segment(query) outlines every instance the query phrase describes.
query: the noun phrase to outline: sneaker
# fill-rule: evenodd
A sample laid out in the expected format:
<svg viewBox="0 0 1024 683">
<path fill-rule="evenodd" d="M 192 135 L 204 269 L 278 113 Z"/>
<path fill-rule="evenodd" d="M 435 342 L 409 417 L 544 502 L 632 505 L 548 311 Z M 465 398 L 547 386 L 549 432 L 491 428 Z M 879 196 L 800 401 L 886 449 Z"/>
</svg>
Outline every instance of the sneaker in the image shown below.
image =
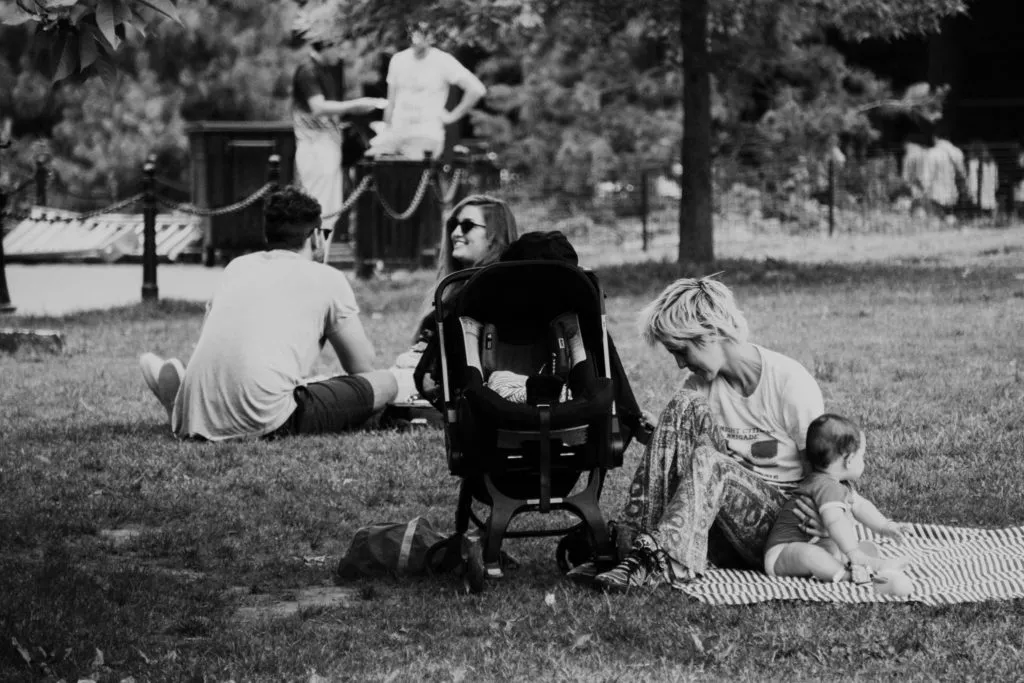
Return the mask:
<svg viewBox="0 0 1024 683">
<path fill-rule="evenodd" d="M 640 533 L 635 539 L 632 549 L 625 559 L 612 569 L 596 576 L 594 583 L 599 587 L 607 591 L 625 591 L 631 588 L 644 586 L 655 587 L 664 583 L 673 584 L 673 572 L 670 559 L 665 551 L 658 546 L 654 538 L 649 533 Z"/>
<path fill-rule="evenodd" d="M 152 353 L 143 353 L 139 361 L 143 377 L 147 385 L 164 407 L 170 421 L 176 396 L 184 376 L 185 369 L 181 361 L 175 358 L 164 360 Z"/>
<path fill-rule="evenodd" d="M 577 584 L 587 586 L 594 586 L 596 578 L 602 573 L 602 570 L 596 562 L 588 561 L 574 567 L 564 574 L 569 580 Z"/>
</svg>

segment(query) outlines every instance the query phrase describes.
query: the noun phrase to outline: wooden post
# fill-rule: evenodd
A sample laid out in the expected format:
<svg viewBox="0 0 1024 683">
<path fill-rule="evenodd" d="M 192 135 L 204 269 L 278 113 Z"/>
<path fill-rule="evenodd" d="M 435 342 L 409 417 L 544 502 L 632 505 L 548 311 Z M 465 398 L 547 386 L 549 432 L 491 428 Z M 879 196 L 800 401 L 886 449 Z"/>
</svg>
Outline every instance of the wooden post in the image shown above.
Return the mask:
<svg viewBox="0 0 1024 683">
<path fill-rule="evenodd" d="M 0 313 L 13 313 L 16 309 L 11 303 L 6 279 L 5 266 L 5 260 L 3 248 L 3 221 L 8 199 L 2 187 L 0 187 Z M 11 123 L 10 118 L 5 118 L 0 129 L 0 150 L 10 147 L 12 143 L 10 135 Z"/>
<path fill-rule="evenodd" d="M 281 157 L 277 154 L 271 154 L 268 159 L 268 182 L 272 185 L 270 192 L 275 192 L 280 188 L 281 172 Z"/>
<path fill-rule="evenodd" d="M 835 160 L 830 154 L 828 161 L 828 234 L 832 238 L 835 228 L 835 202 L 836 198 L 835 181 Z"/>
<path fill-rule="evenodd" d="M 155 190 L 156 155 L 150 154 L 143 168 L 143 215 L 144 221 L 143 270 L 143 282 L 141 292 L 143 301 L 154 301 L 158 299 L 157 273 L 156 231 L 157 204 Z"/>
<path fill-rule="evenodd" d="M 47 206 L 47 190 L 49 171 L 49 156 L 41 153 L 35 156 L 35 168 L 36 206 Z"/>
<path fill-rule="evenodd" d="M 6 209 L 7 199 L 6 193 L 0 187 L 0 314 L 5 313 L 13 313 L 17 308 L 11 304 L 6 278 L 5 267 L 5 261 L 2 236 L 3 236 L 3 213 Z"/>
<path fill-rule="evenodd" d="M 648 217 L 649 210 L 648 191 L 648 171 L 645 167 L 641 172 L 641 186 L 640 190 L 642 230 L 642 251 L 647 253 L 649 242 Z"/>
</svg>

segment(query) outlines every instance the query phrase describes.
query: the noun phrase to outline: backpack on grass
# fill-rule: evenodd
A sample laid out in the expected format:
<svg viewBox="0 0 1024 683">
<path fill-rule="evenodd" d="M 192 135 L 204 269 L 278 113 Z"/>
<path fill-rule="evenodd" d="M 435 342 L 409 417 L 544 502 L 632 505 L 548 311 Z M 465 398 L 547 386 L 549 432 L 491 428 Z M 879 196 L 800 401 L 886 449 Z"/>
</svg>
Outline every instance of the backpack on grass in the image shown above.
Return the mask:
<svg viewBox="0 0 1024 683">
<path fill-rule="evenodd" d="M 338 564 L 337 577 L 338 582 L 370 577 L 392 576 L 396 577 L 451 573 L 464 576 L 468 592 L 479 592 L 483 587 L 484 572 L 480 542 L 461 534 L 447 536 L 434 529 L 428 520 L 418 516 L 406 523 L 376 523 L 358 529 L 347 551 Z"/>
</svg>

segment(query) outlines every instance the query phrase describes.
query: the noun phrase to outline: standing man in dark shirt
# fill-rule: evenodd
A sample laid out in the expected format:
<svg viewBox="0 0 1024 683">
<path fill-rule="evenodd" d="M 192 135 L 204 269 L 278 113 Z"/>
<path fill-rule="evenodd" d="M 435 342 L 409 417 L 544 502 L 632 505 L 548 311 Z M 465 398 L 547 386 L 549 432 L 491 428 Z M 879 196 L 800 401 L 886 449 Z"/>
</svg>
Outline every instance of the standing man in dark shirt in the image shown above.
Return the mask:
<svg viewBox="0 0 1024 683">
<path fill-rule="evenodd" d="M 337 81 L 332 72 L 341 62 L 343 55 L 340 41 L 319 33 L 322 27 L 313 24 L 303 37 L 310 48 L 308 56 L 297 68 L 293 77 L 292 98 L 293 123 L 296 140 L 295 169 L 297 181 L 305 191 L 319 201 L 324 216 L 334 216 L 323 220 L 324 227 L 332 226 L 343 203 L 343 179 L 342 152 L 343 130 L 347 126 L 346 117 L 371 113 L 386 107 L 387 100 L 367 97 L 345 100 L 343 84 Z"/>
</svg>

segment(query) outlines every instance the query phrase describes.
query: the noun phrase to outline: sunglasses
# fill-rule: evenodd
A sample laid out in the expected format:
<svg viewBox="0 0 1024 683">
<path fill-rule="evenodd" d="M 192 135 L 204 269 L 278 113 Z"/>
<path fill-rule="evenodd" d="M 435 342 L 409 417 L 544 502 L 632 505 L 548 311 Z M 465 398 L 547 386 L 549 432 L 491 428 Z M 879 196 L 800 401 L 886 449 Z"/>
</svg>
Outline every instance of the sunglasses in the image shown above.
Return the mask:
<svg viewBox="0 0 1024 683">
<path fill-rule="evenodd" d="M 476 227 L 482 228 L 486 228 L 485 224 L 477 223 L 469 219 L 465 219 L 459 220 L 449 219 L 447 223 L 447 229 L 449 233 L 453 232 L 456 227 L 460 228 L 461 232 L 466 234 Z"/>
</svg>

